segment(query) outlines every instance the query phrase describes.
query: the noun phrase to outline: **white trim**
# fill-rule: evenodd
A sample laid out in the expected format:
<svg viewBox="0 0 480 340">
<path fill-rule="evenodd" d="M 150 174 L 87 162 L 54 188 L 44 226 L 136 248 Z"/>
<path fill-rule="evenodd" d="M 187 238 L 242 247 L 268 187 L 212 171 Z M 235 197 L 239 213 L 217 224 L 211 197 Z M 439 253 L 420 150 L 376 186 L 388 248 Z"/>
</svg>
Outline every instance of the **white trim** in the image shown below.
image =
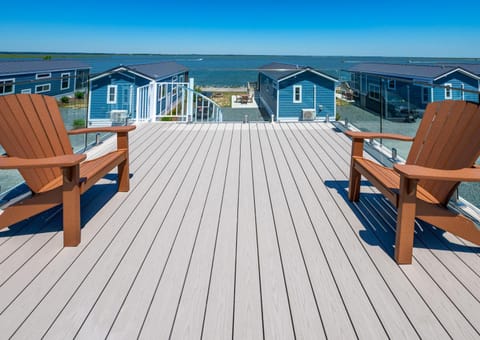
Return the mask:
<svg viewBox="0 0 480 340">
<path fill-rule="evenodd" d="M 464 74 L 477 80 L 480 80 L 480 76 L 474 74 L 462 68 L 456 68 L 452 70 L 450 70 L 450 71 L 440 75 L 433 79 L 435 81 L 442 78 L 447 76 L 458 71 L 459 72 Z"/>
<path fill-rule="evenodd" d="M 118 87 L 117 85 L 108 85 L 107 88 L 107 104 L 115 104 L 117 103 Z M 110 89 L 114 89 L 113 95 L 113 99 L 111 99 L 111 96 Z"/>
<path fill-rule="evenodd" d="M 45 84 L 40 84 L 35 86 L 35 93 L 42 93 L 49 92 L 51 89 L 51 84 L 49 83 Z M 44 89 L 40 89 L 40 90 L 37 88 L 44 88 L 42 87 L 47 87 Z"/>
<path fill-rule="evenodd" d="M 310 68 L 306 68 L 299 71 L 288 75 L 284 77 L 277 80 L 279 82 L 286 80 L 293 77 L 298 76 L 298 75 L 308 71 L 322 77 L 335 82 L 338 82 L 338 79 L 336 79 L 325 74 L 317 71 Z"/>
<path fill-rule="evenodd" d="M 453 97 L 453 92 L 452 88 L 453 88 L 451 83 L 445 83 L 444 86 L 444 98 L 447 99 L 452 99 Z"/>
<path fill-rule="evenodd" d="M 42 79 L 50 79 L 51 77 L 51 72 L 41 72 L 43 73 L 38 73 L 36 74 L 36 78 L 37 80 Z"/>
<path fill-rule="evenodd" d="M 465 84 L 462 83 L 461 86 L 461 99 L 464 100 L 465 100 L 465 90 L 464 92 L 465 88 Z"/>
<path fill-rule="evenodd" d="M 65 90 L 70 88 L 70 79 L 71 75 L 70 72 L 65 72 L 67 73 L 61 73 L 60 82 L 61 82 L 60 87 L 61 90 Z M 65 88 L 63 85 L 63 81 L 64 81 L 63 77 L 66 76 L 67 76 L 67 85 Z"/>
<path fill-rule="evenodd" d="M 300 85 L 294 85 L 293 88 L 293 103 L 302 103 L 302 86 Z M 298 95 L 299 93 L 299 99 L 297 99 L 297 89 L 299 90 Z"/>
<path fill-rule="evenodd" d="M 15 93 L 15 78 L 11 78 L 7 79 L 0 79 L 0 87 L 1 87 L 3 92 L 0 92 L 0 95 L 3 95 Z M 5 87 L 6 87 L 8 82 L 12 82 L 11 83 L 12 90 L 9 92 L 5 92 Z"/>
<path fill-rule="evenodd" d="M 32 92 L 33 91 L 29 88 L 30 89 L 22 89 L 21 92 L 23 94 L 31 94 Z"/>
</svg>

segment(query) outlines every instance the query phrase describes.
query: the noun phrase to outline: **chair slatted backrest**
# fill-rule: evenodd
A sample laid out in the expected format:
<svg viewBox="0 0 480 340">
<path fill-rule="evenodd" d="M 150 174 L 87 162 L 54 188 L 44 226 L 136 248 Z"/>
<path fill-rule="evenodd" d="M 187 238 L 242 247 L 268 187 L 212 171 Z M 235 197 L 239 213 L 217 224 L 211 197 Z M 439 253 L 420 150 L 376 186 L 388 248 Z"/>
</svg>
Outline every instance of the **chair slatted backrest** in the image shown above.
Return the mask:
<svg viewBox="0 0 480 340">
<path fill-rule="evenodd" d="M 69 154 L 73 153 L 71 145 L 55 98 L 36 94 L 18 94 L 14 95 L 0 96 L 0 143 L 5 150 L 8 156 L 24 158 L 42 158 Z M 27 184 L 33 192 L 38 192 L 50 182 L 62 175 L 59 168 L 43 168 L 41 169 L 29 169 L 20 171 Z"/>
<path fill-rule="evenodd" d="M 480 155 L 480 108 L 478 104 L 469 102 L 448 100 L 450 101 L 434 102 L 429 104 L 426 109 L 410 151 L 406 163 L 419 165 L 431 168 L 450 170 L 470 167 L 474 165 Z M 460 182 L 451 182 L 427 180 L 422 180 L 418 183 L 428 191 L 439 201 L 446 204 Z"/>
</svg>

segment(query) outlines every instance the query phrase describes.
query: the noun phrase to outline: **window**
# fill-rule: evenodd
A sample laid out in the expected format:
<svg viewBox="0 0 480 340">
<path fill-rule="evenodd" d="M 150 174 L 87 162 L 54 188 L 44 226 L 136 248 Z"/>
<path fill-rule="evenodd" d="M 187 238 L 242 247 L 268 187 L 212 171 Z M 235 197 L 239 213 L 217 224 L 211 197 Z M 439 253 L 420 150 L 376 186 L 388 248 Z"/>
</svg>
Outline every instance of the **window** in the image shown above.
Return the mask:
<svg viewBox="0 0 480 340">
<path fill-rule="evenodd" d="M 380 86 L 375 84 L 369 84 L 369 91 L 368 95 L 371 99 L 375 100 L 380 101 Z"/>
<path fill-rule="evenodd" d="M 69 88 L 70 86 L 70 73 L 62 73 L 61 76 L 61 90 L 64 90 Z"/>
<path fill-rule="evenodd" d="M 396 88 L 396 81 L 394 80 L 388 80 L 388 89 L 395 90 Z"/>
<path fill-rule="evenodd" d="M 447 83 L 443 85 L 445 86 L 445 99 L 452 99 L 452 84 L 448 83 Z"/>
<path fill-rule="evenodd" d="M 51 78 L 51 73 L 40 73 L 36 74 L 36 79 L 46 79 Z"/>
<path fill-rule="evenodd" d="M 117 86 L 115 85 L 108 85 L 107 90 L 107 104 L 116 104 L 117 100 Z"/>
<path fill-rule="evenodd" d="M 422 90 L 422 103 L 428 103 L 429 101 L 429 95 L 430 89 L 427 87 L 423 87 Z"/>
<path fill-rule="evenodd" d="M 14 93 L 14 79 L 2 79 L 4 80 L 0 80 L 0 95 L 2 95 Z"/>
<path fill-rule="evenodd" d="M 36 85 L 35 89 L 35 93 L 41 93 L 50 91 L 51 87 L 50 84 L 42 84 L 40 85 Z"/>
<path fill-rule="evenodd" d="M 302 101 L 302 87 L 299 85 L 295 85 L 293 88 L 293 102 L 296 103 L 301 103 Z"/>
<path fill-rule="evenodd" d="M 23 94 L 31 94 L 31 89 L 22 89 L 21 92 Z"/>
</svg>

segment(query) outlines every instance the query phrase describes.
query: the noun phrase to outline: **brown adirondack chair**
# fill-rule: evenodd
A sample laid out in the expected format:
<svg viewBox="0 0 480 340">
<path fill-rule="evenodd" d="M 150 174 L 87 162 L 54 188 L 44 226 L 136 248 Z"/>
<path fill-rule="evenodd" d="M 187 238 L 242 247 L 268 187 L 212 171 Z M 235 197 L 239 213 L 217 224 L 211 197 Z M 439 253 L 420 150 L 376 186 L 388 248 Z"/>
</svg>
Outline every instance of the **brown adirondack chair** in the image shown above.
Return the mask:
<svg viewBox="0 0 480 340">
<path fill-rule="evenodd" d="M 352 138 L 352 151 L 349 190 L 349 200 L 359 201 L 361 175 L 367 178 L 398 210 L 395 246 L 395 260 L 400 264 L 409 264 L 412 260 L 414 232 L 414 219 L 418 218 L 476 244 L 480 245 L 480 231 L 470 219 L 447 208 L 447 204 L 461 181 L 480 181 L 480 167 L 474 165 L 480 155 L 480 109 L 478 104 L 469 102 L 452 100 L 431 103 L 427 106 L 421 123 L 414 138 L 391 134 L 347 131 L 346 134 Z M 364 139 L 381 138 L 413 142 L 405 164 L 395 164 L 392 170 L 362 157 Z"/>
<path fill-rule="evenodd" d="M 18 169 L 33 194 L 0 212 L 0 229 L 14 224 L 63 203 L 63 216 L 64 246 L 77 246 L 81 240 L 80 221 L 80 195 L 86 191 L 101 178 L 114 168 L 118 166 L 118 191 L 129 191 L 128 133 L 136 126 L 106 127 L 74 130 L 67 133 L 55 99 L 51 97 L 34 94 L 20 94 L 14 95 L 0 96 L 0 143 L 8 155 L 0 157 L 0 169 Z M 92 160 L 86 161 L 86 154 L 73 154 L 68 134 L 96 133 L 97 132 L 111 132 L 117 134 L 117 150 Z"/>
</svg>

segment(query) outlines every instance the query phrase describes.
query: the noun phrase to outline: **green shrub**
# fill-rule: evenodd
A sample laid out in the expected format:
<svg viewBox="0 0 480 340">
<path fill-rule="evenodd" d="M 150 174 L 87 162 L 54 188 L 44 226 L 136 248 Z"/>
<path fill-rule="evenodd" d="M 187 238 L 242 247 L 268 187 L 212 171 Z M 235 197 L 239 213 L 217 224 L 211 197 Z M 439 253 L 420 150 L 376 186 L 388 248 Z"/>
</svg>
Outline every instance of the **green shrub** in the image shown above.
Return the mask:
<svg viewBox="0 0 480 340">
<path fill-rule="evenodd" d="M 85 119 L 81 118 L 79 119 L 75 119 L 73 122 L 73 129 L 77 129 L 86 127 L 86 123 Z"/>
<path fill-rule="evenodd" d="M 62 96 L 61 98 L 61 102 L 65 104 L 69 103 L 69 99 L 70 101 L 69 97 L 65 96 Z"/>
<path fill-rule="evenodd" d="M 75 91 L 75 98 L 78 99 L 84 99 L 85 95 L 85 92 L 81 91 L 77 91 L 76 93 Z"/>
</svg>

